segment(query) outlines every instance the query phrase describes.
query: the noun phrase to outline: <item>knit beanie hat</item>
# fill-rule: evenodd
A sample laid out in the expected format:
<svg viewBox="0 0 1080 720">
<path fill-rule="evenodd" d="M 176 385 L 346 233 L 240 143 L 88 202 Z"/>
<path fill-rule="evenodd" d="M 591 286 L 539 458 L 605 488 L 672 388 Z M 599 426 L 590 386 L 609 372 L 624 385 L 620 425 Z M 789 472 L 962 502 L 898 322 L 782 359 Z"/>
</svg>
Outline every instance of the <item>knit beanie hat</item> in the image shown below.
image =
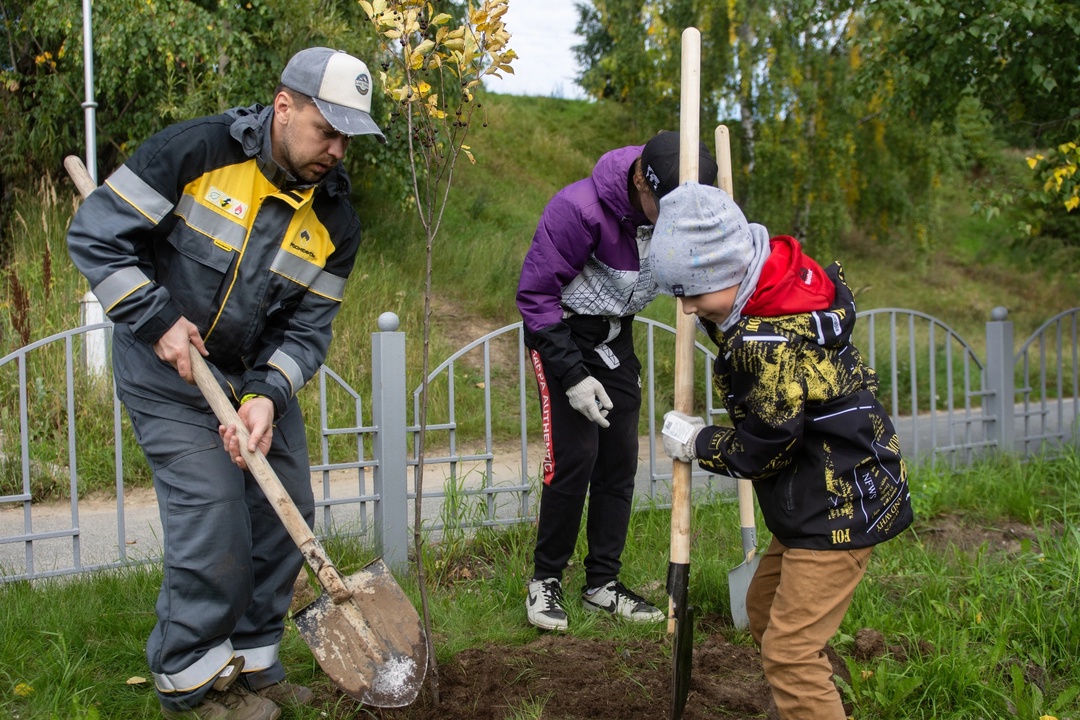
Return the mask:
<svg viewBox="0 0 1080 720">
<path fill-rule="evenodd" d="M 642 150 L 641 161 L 642 172 L 657 198 L 661 198 L 679 185 L 680 133 L 676 131 L 660 131 L 647 142 Z M 718 173 L 718 167 L 716 162 L 705 143 L 699 141 L 699 153 L 698 166 L 699 182 L 708 185 L 714 184 Z"/>
<path fill-rule="evenodd" d="M 650 245 L 650 265 L 654 279 L 663 293 L 678 296 L 694 296 L 726 289 L 741 283 L 732 313 L 720 328 L 725 331 L 741 318 L 741 310 L 754 291 L 763 266 L 770 253 L 769 232 L 761 225 L 748 223 L 740 208 L 726 192 L 716 187 L 688 182 L 671 191 L 659 201 L 659 214 Z"/>
</svg>

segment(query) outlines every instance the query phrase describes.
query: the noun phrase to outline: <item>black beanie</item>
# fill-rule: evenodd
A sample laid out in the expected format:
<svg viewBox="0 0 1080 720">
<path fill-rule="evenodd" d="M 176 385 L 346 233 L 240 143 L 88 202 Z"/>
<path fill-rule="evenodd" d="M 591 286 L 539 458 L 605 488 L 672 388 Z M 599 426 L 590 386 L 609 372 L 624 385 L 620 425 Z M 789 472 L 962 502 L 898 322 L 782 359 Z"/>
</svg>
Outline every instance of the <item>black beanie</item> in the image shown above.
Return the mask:
<svg viewBox="0 0 1080 720">
<path fill-rule="evenodd" d="M 643 174 L 657 198 L 661 198 L 679 185 L 680 132 L 674 131 L 661 131 L 646 143 L 642 152 L 641 161 Z M 699 183 L 712 186 L 716 180 L 718 168 L 715 160 L 705 144 L 699 141 Z"/>
</svg>

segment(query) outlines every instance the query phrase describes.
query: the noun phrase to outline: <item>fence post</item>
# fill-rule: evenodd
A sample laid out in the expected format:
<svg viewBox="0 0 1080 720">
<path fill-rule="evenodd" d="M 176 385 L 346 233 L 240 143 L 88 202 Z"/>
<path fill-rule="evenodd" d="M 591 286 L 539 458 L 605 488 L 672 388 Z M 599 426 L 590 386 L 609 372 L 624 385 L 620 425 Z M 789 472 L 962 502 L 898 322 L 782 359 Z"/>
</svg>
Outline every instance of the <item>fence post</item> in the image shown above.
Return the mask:
<svg viewBox="0 0 1080 720">
<path fill-rule="evenodd" d="M 374 487 L 380 498 L 374 506 L 374 520 L 376 540 L 384 560 L 391 569 L 402 570 L 407 567 L 408 555 L 407 446 L 406 423 L 405 334 L 397 331 L 400 321 L 394 313 L 386 312 L 378 317 L 379 332 L 372 334 L 372 419 L 376 430 L 373 436 L 373 454 L 378 463 L 374 471 Z"/>
<path fill-rule="evenodd" d="M 105 330 L 96 330 L 85 333 L 82 352 L 84 365 L 91 374 L 101 374 L 105 372 L 107 363 L 107 343 Z M 104 322 L 105 316 L 102 306 L 96 297 L 92 292 L 86 292 L 80 300 L 80 313 L 81 325 L 86 326 Z"/>
<path fill-rule="evenodd" d="M 991 321 L 986 324 L 986 343 L 987 351 L 985 375 L 987 395 L 984 401 L 985 413 L 989 420 L 986 427 L 987 438 L 996 442 L 999 451 L 1009 453 L 1015 452 L 1015 400 L 1013 334 L 1013 324 L 1007 320 L 1008 312 L 1006 308 L 999 306 L 991 310 Z"/>
</svg>

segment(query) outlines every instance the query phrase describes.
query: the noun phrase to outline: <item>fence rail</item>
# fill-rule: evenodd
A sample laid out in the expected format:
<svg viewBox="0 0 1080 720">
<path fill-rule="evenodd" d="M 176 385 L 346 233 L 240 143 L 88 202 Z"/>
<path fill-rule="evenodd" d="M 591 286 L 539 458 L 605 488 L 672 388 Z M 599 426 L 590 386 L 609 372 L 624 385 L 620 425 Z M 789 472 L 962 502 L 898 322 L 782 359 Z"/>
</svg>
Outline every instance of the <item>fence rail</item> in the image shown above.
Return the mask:
<svg viewBox="0 0 1080 720">
<path fill-rule="evenodd" d="M 406 391 L 405 337 L 394 314 L 385 312 L 372 336 L 372 383 L 368 401 L 330 368 L 320 368 L 317 378 L 319 434 L 311 468 L 317 503 L 317 532 L 357 535 L 376 546 L 393 568 L 407 563 L 410 530 L 418 522 L 433 535 L 532 520 L 536 514 L 537 480 L 543 453 L 533 378 L 519 322 L 472 341 L 430 372 L 425 385 Z M 0 582 L 67 575 L 157 560 L 161 527 L 156 505 L 145 490 L 132 500 L 132 477 L 149 474 L 102 365 L 112 329 L 108 322 L 96 322 L 45 338 L 0 358 Z M 1080 388 L 1080 307 L 1065 311 L 1048 320 L 1014 352 L 1013 329 L 1003 308 L 995 308 L 986 327 L 984 356 L 940 319 L 912 310 L 889 308 L 860 312 L 855 343 L 881 380 L 881 396 L 896 425 L 906 454 L 917 462 L 958 467 L 988 452 L 1004 451 L 1028 457 L 1077 441 Z M 658 447 L 656 420 L 668 407 L 674 327 L 639 317 L 635 324 L 643 387 L 642 449 L 636 485 L 636 502 L 663 507 L 669 499 L 670 463 Z M 724 412 L 715 399 L 710 376 L 714 354 L 699 342 L 695 353 L 696 383 L 704 414 L 722 423 Z M 116 498 L 105 503 L 80 496 L 80 479 L 112 475 Z M 508 404 L 518 409 L 511 440 L 495 440 L 493 411 Z M 695 492 L 722 493 L 734 489 L 730 479 L 696 471 Z M 64 504 L 34 502 L 40 487 L 64 487 L 71 500 Z M 425 433 L 421 433 L 422 393 L 429 392 Z M 86 437 L 109 436 L 108 448 L 95 447 Z M 421 488 L 420 518 L 416 510 L 416 487 Z M 467 434 L 462 425 L 484 429 Z"/>
</svg>

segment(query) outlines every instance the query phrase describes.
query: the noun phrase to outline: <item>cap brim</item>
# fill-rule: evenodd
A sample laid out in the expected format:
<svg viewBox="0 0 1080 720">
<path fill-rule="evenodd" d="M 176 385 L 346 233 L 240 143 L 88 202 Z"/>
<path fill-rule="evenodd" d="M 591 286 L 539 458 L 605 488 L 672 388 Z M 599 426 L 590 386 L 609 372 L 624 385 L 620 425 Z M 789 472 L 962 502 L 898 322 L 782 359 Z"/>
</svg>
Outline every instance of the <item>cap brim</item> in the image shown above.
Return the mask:
<svg viewBox="0 0 1080 720">
<path fill-rule="evenodd" d="M 367 112 L 328 102 L 317 98 L 312 98 L 323 116 L 332 127 L 339 132 L 349 137 L 368 134 L 375 135 L 380 142 L 387 143 L 384 134 Z"/>
</svg>

